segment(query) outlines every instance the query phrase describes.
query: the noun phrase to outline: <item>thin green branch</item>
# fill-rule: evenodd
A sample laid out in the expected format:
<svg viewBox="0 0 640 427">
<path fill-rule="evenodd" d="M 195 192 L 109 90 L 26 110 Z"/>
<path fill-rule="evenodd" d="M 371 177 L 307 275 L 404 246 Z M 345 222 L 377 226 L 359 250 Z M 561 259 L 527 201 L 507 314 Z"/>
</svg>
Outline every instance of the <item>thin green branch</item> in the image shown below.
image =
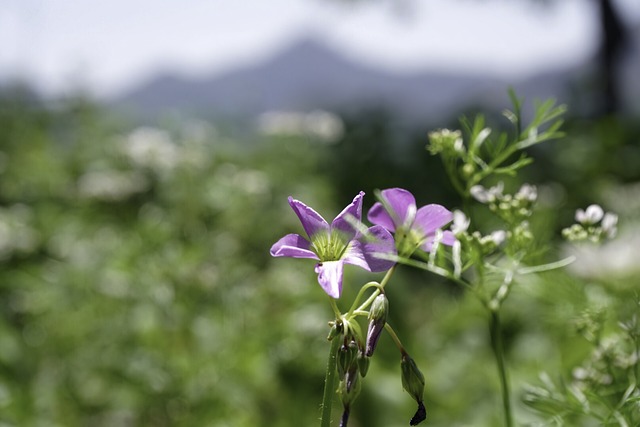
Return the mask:
<svg viewBox="0 0 640 427">
<path fill-rule="evenodd" d="M 393 265 L 387 272 L 382 280 L 379 285 L 377 290 L 373 292 L 371 296 L 361 305 L 357 308 L 357 312 L 358 311 L 364 310 L 371 305 L 371 304 L 384 288 L 390 279 L 396 269 L 396 265 Z"/>
<path fill-rule="evenodd" d="M 337 306 L 336 299 L 329 297 L 330 301 L 330 304 L 333 310 L 337 320 L 342 318 L 342 314 Z"/>
<path fill-rule="evenodd" d="M 347 319 L 351 318 L 353 314 L 358 308 L 358 304 L 366 290 L 372 287 L 376 287 L 379 291 L 383 288 L 379 283 L 375 282 L 368 282 L 367 284 L 363 285 L 353 302 L 347 315 Z M 360 310 L 367 307 L 367 305 L 363 306 L 365 307 L 360 307 Z"/>
<path fill-rule="evenodd" d="M 406 354 L 406 351 L 403 346 L 399 338 L 391 326 L 387 323 L 385 323 L 385 330 L 387 331 L 402 354 Z"/>
<path fill-rule="evenodd" d="M 517 273 L 521 275 L 544 272 L 556 269 L 565 267 L 569 265 L 575 261 L 576 257 L 574 256 L 569 256 L 569 257 L 553 262 L 545 264 L 527 267 L 518 268 Z"/>
</svg>

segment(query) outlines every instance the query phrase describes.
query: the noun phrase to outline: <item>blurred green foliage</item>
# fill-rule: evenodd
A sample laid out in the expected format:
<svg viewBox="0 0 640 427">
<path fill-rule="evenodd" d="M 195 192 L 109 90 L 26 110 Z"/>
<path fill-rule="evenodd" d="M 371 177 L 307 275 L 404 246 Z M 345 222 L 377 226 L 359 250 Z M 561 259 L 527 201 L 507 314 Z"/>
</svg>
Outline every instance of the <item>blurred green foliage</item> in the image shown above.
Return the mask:
<svg viewBox="0 0 640 427">
<path fill-rule="evenodd" d="M 373 189 L 401 185 L 414 193 L 420 203 L 435 202 L 454 208 L 457 202 L 438 162 L 425 151 L 426 131 L 398 137 L 388 116 L 371 114 L 345 119 L 345 135 L 339 143 L 330 146 L 304 137 L 248 137 L 246 142 L 230 138 L 206 122 L 172 118 L 155 127 L 134 127 L 79 96 L 45 106 L 24 92 L 0 96 L 0 426 L 296 426 L 317 424 L 328 344 L 326 336 L 332 312 L 316 282 L 310 260 L 270 259 L 268 247 L 286 232 L 300 232 L 298 221 L 285 200 L 292 194 L 330 218 L 361 189 L 367 192 L 366 206 L 373 204 Z M 428 426 L 497 426 L 501 419 L 498 385 L 487 339 L 485 314 L 476 301 L 458 288 L 424 272 L 401 269 L 388 290 L 391 302 L 389 320 L 425 374 Z M 542 387 L 537 376 L 546 371 L 554 384 L 570 381 L 575 369 L 593 358 L 595 344 L 583 338 L 575 323 L 595 307 L 605 314 L 601 323 L 601 337 L 622 334 L 617 322 L 630 322 L 638 308 L 634 300 L 639 276 L 615 268 L 606 274 L 581 275 L 571 271 L 549 273 L 517 284 L 503 314 L 514 392 L 533 402 L 527 383 Z M 637 127 L 606 120 L 567 129 L 568 138 L 532 153 L 539 161 L 527 169 L 528 178 L 542 187 L 540 208 L 547 214 L 534 228 L 552 241 L 582 202 L 600 202 L 620 211 L 622 230 L 638 225 L 638 207 L 624 201 L 639 173 L 633 160 L 639 156 Z M 406 426 L 415 408 L 411 397 L 401 389 L 399 356 L 392 345 L 380 345 L 350 419 L 351 426 Z M 363 283 L 371 275 L 348 268 L 344 298 L 351 301 L 349 282 Z M 516 401 L 518 419 L 536 423 L 546 418 Z M 591 425 L 587 414 L 566 418 L 578 425 Z M 615 389 L 628 390 L 628 381 Z"/>
</svg>

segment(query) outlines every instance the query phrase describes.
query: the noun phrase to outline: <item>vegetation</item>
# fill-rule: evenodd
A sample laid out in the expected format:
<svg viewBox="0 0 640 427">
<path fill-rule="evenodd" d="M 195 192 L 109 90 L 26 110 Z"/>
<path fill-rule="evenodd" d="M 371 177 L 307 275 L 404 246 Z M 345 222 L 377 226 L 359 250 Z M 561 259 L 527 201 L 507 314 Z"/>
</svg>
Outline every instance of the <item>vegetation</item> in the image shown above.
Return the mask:
<svg viewBox="0 0 640 427">
<path fill-rule="evenodd" d="M 207 122 L 170 118 L 151 127 L 132 126 L 80 97 L 45 106 L 28 96 L 14 93 L 0 98 L 0 426 L 294 426 L 318 424 L 326 363 L 328 322 L 335 318 L 311 268 L 300 268 L 299 259 L 271 259 L 268 248 L 286 233 L 298 232 L 300 225 L 285 201 L 290 194 L 332 218 L 360 190 L 367 192 L 366 209 L 375 201 L 373 190 L 401 186 L 411 191 L 419 202 L 463 207 L 465 198 L 454 192 L 441 163 L 426 151 L 427 132 L 405 137 L 400 149 L 388 121 L 345 119 L 344 136 L 332 145 L 307 135 L 231 137 Z M 562 139 L 529 150 L 535 161 L 515 177 L 506 177 L 505 186 L 512 193 L 526 181 L 537 185 L 539 198 L 532 230 L 553 259 L 576 254 L 577 261 L 568 267 L 520 279 L 500 311 L 505 359 L 509 367 L 513 412 L 520 425 L 633 426 L 640 422 L 638 382 L 639 313 L 637 247 L 638 210 L 640 141 L 638 126 L 610 116 L 590 123 L 568 122 Z M 494 426 L 503 423 L 500 383 L 488 338 L 488 314 L 479 299 L 441 276 L 399 265 L 386 292 L 390 300 L 389 321 L 425 377 L 426 426 Z M 352 426 L 402 426 L 415 410 L 415 403 L 402 388 L 400 364 L 391 337 L 383 333 L 349 421 Z M 604 246 L 562 243 L 560 230 L 572 224 L 575 210 L 596 202 L 619 215 L 619 235 Z M 351 302 L 359 290 L 347 285 L 369 281 L 372 274 L 346 266 L 343 297 Z M 482 210 L 470 212 L 480 230 L 493 230 L 496 220 Z"/>
</svg>

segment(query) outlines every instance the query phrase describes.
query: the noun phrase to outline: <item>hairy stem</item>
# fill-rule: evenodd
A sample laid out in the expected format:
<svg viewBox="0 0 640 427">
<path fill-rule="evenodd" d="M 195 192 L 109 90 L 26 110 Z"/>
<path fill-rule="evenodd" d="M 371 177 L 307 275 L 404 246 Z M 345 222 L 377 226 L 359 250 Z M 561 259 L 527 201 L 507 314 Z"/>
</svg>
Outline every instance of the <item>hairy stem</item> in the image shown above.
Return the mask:
<svg viewBox="0 0 640 427">
<path fill-rule="evenodd" d="M 338 351 L 341 344 L 341 334 L 332 338 L 327 364 L 323 397 L 321 408 L 321 427 L 329 427 L 331 424 L 331 415 L 333 398 L 335 391 L 335 379 L 337 370 L 336 368 Z"/>
<path fill-rule="evenodd" d="M 503 337 L 501 324 L 498 310 L 491 310 L 490 329 L 491 344 L 497 366 L 500 379 L 503 409 L 505 420 L 505 427 L 514 427 L 511 404 L 510 390 L 504 352 Z"/>
</svg>

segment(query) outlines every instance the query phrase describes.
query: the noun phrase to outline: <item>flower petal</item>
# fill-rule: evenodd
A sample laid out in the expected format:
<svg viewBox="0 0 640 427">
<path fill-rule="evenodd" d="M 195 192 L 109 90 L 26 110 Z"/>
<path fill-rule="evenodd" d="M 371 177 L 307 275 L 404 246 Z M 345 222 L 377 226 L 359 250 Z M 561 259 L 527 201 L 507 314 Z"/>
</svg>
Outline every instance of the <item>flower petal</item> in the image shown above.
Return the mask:
<svg viewBox="0 0 640 427">
<path fill-rule="evenodd" d="M 288 234 L 282 238 L 272 246 L 270 252 L 272 256 L 277 257 L 309 258 L 315 259 L 319 259 L 317 255 L 310 249 L 311 245 L 305 238 L 297 234 Z"/>
<path fill-rule="evenodd" d="M 389 213 L 396 227 L 407 224 L 409 225 L 414 221 L 411 217 L 415 215 L 416 209 L 416 204 L 414 196 L 409 191 L 399 188 L 383 189 L 381 193 L 382 196 L 388 204 L 388 207 L 392 210 Z"/>
<path fill-rule="evenodd" d="M 381 272 L 390 269 L 396 262 L 381 257 L 381 255 L 396 255 L 395 243 L 393 237 L 388 230 L 381 226 L 377 225 L 369 228 L 366 234 L 351 242 L 343 257 L 344 262 L 353 265 L 360 267 L 368 271 L 375 272 Z"/>
<path fill-rule="evenodd" d="M 395 232 L 395 225 L 393 220 L 384 207 L 380 202 L 376 202 L 371 208 L 368 212 L 367 219 L 372 223 L 383 227 L 391 232 Z"/>
<path fill-rule="evenodd" d="M 452 246 L 456 241 L 455 235 L 451 231 L 447 230 L 443 232 L 443 236 L 440 242 L 445 245 Z M 434 238 L 435 240 L 435 235 L 430 235 L 432 236 L 428 236 L 424 243 L 421 245 L 421 249 L 426 252 L 430 252 L 433 246 Z"/>
<path fill-rule="evenodd" d="M 315 266 L 315 271 L 318 275 L 318 281 L 323 290 L 331 297 L 336 299 L 340 297 L 342 289 L 343 269 L 343 260 L 337 261 L 330 261 L 319 263 Z"/>
<path fill-rule="evenodd" d="M 288 200 L 290 205 L 299 218 L 305 231 L 310 238 L 319 231 L 329 231 L 329 226 L 326 220 L 314 210 L 303 203 L 289 196 Z"/>
<path fill-rule="evenodd" d="M 431 204 L 422 207 L 418 209 L 413 227 L 414 229 L 418 229 L 422 232 L 424 236 L 428 236 L 434 233 L 437 229 L 441 228 L 453 220 L 453 214 L 441 205 Z"/>
<path fill-rule="evenodd" d="M 353 200 L 351 204 L 344 208 L 342 212 L 332 221 L 331 228 L 334 230 L 339 230 L 348 241 L 356 235 L 356 230 L 349 221 L 355 219 L 361 222 L 362 214 L 362 200 L 365 193 L 361 191 Z"/>
</svg>

